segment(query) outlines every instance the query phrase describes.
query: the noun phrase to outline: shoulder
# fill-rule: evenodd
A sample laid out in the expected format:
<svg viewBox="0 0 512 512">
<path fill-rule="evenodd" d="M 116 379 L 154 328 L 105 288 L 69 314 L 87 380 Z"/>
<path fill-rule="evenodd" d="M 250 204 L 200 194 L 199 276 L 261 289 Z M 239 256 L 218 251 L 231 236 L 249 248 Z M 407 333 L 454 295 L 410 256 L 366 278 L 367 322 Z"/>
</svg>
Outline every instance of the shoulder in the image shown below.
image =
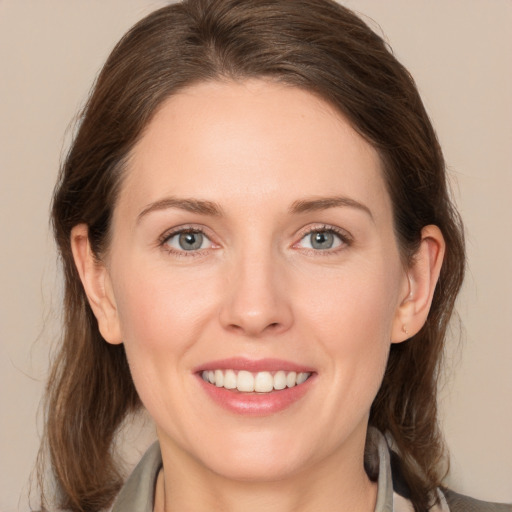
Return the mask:
<svg viewBox="0 0 512 512">
<path fill-rule="evenodd" d="M 443 489 L 443 493 L 450 508 L 450 512 L 512 512 L 512 504 L 502 504 L 487 502 L 471 498 L 457 493 L 448 489 Z"/>
</svg>

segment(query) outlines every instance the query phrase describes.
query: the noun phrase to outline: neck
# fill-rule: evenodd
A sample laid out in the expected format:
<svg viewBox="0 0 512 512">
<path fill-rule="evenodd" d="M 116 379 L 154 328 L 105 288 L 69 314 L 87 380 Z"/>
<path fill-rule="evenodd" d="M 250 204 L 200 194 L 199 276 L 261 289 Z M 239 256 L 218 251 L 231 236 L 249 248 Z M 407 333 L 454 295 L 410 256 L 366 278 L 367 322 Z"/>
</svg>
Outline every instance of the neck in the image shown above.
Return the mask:
<svg viewBox="0 0 512 512">
<path fill-rule="evenodd" d="M 330 510 L 334 511 L 355 510 L 363 512 L 374 512 L 377 493 L 377 484 L 369 480 L 364 470 L 363 463 L 364 443 L 357 456 L 353 453 L 335 453 L 327 460 L 320 461 L 305 470 L 275 481 L 243 481 L 226 478 L 199 465 L 197 461 L 191 458 L 178 456 L 174 450 L 170 453 L 163 448 L 162 453 L 165 467 L 170 469 L 161 471 L 156 484 L 155 505 L 154 512 L 175 512 L 185 510 L 192 512 L 207 510 L 222 510 L 228 512 L 254 512 L 264 510 L 268 512 L 309 512 L 321 510 Z"/>
</svg>

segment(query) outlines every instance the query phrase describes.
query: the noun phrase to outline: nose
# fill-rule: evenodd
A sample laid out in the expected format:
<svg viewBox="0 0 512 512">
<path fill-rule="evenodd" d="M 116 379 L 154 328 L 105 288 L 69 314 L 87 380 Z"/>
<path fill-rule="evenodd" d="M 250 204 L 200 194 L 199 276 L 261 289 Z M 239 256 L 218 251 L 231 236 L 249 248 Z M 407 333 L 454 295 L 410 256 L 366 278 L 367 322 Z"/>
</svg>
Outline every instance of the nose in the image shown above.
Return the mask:
<svg viewBox="0 0 512 512">
<path fill-rule="evenodd" d="M 288 330 L 293 322 L 293 315 L 290 296 L 287 292 L 286 273 L 277 258 L 270 255 L 265 257 L 260 254 L 241 256 L 238 262 L 230 269 L 226 282 L 226 288 L 220 314 L 220 320 L 223 327 L 228 330 L 249 337 L 259 337 L 279 334 Z"/>
</svg>

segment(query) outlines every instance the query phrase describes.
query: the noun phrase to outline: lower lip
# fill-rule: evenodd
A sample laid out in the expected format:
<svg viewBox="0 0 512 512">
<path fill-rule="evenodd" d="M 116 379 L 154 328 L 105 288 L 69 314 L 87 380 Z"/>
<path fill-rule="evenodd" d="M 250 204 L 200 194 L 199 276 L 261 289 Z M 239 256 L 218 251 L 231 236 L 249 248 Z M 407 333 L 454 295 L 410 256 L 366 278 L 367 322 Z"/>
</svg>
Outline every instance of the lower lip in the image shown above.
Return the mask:
<svg viewBox="0 0 512 512">
<path fill-rule="evenodd" d="M 267 393 L 245 393 L 216 386 L 203 380 L 199 374 L 197 376 L 203 389 L 212 400 L 223 408 L 240 415 L 253 416 L 267 416 L 285 410 L 303 397 L 311 387 L 315 374 L 313 374 L 303 383 L 290 388 L 286 388 L 282 390 L 277 390 Z"/>
</svg>

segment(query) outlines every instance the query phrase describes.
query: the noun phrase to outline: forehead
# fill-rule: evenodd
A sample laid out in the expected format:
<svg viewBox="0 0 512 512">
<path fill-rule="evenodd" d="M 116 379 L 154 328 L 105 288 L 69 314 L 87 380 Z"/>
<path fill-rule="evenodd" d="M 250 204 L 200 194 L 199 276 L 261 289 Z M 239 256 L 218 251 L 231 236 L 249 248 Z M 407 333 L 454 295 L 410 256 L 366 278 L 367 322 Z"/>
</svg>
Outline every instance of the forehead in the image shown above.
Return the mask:
<svg viewBox="0 0 512 512">
<path fill-rule="evenodd" d="M 260 80 L 242 82 L 209 82 L 191 86 L 166 100 L 147 127 L 131 155 L 121 195 L 125 203 L 138 204 L 155 201 L 166 195 L 183 195 L 218 201 L 235 199 L 261 206 L 276 196 L 286 202 L 305 196 L 347 194 L 356 200 L 373 203 L 380 200 L 386 208 L 388 200 L 382 177 L 380 160 L 375 149 L 356 132 L 338 111 L 311 93 L 297 88 Z"/>
</svg>

